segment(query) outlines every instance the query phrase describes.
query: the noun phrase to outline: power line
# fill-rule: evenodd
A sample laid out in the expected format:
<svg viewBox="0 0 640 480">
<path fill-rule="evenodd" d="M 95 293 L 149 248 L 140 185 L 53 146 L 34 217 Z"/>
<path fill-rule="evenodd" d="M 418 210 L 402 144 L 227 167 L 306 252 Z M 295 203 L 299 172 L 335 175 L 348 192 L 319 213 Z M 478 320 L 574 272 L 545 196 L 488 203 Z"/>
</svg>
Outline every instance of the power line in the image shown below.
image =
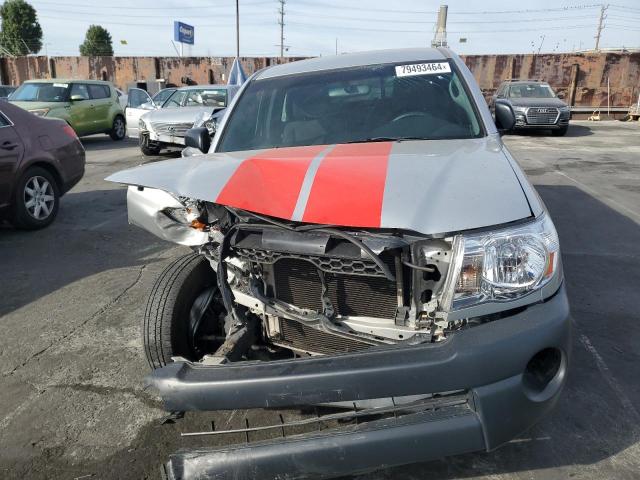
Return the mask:
<svg viewBox="0 0 640 480">
<path fill-rule="evenodd" d="M 417 33 L 424 34 L 425 30 L 407 30 L 367 28 L 361 27 L 329 25 L 325 24 L 321 25 L 297 22 L 289 22 L 287 25 L 308 28 L 316 28 L 320 27 L 329 29 L 366 31 L 386 33 Z M 499 33 L 527 31 L 559 30 L 592 28 L 592 24 L 585 24 L 581 25 L 555 26 L 525 29 L 521 28 L 515 29 L 509 29 L 473 30 L 448 31 L 448 33 L 462 34 L 463 33 Z"/>
<path fill-rule="evenodd" d="M 233 4 L 227 5 L 212 5 L 208 1 L 206 5 L 171 7 L 158 7 L 154 5 L 145 7 L 137 6 L 131 6 L 127 4 L 120 4 L 98 5 L 88 7 L 86 3 L 78 3 L 58 2 L 56 1 L 50 2 L 42 0 L 32 0 L 32 3 L 36 4 L 36 10 L 38 10 L 37 6 L 38 2 L 47 5 L 64 6 L 78 8 L 104 9 L 111 10 L 120 10 L 124 9 L 129 10 L 142 10 L 147 11 L 152 10 L 156 11 L 161 10 L 168 10 L 171 12 L 175 13 L 178 8 L 181 11 L 187 9 L 199 10 L 208 9 L 213 9 L 228 8 L 233 6 Z M 260 0 L 262 1 L 248 2 L 243 2 L 243 6 L 249 6 L 272 5 L 274 0 Z M 68 14 L 73 12 L 64 12 Z"/>
<path fill-rule="evenodd" d="M 431 24 L 436 23 L 431 20 L 404 20 L 371 18 L 340 16 L 339 20 L 344 20 L 364 22 L 377 22 L 389 24 Z M 573 16 L 536 18 L 532 19 L 530 18 L 509 20 L 510 23 L 532 23 L 540 21 L 548 22 L 549 21 L 572 21 L 578 19 L 592 19 L 593 15 L 585 15 L 583 16 Z M 496 20 L 474 20 L 470 21 L 448 21 L 447 24 L 502 24 L 504 21 Z M 309 14 L 301 12 L 288 10 L 287 15 L 301 16 L 308 18 Z M 313 18 L 319 18 L 336 19 L 335 15 L 323 15 L 313 14 Z"/>
</svg>

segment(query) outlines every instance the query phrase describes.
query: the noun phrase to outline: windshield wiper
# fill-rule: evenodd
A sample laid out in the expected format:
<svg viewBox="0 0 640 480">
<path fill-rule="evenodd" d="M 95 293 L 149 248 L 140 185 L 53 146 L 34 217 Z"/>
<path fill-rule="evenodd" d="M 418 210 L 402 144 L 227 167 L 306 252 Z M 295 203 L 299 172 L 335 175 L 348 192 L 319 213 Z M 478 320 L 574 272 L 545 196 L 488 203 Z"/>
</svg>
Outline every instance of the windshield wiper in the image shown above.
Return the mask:
<svg viewBox="0 0 640 480">
<path fill-rule="evenodd" d="M 417 140 L 430 140 L 426 137 L 413 137 L 409 136 L 401 137 L 388 137 L 382 136 L 380 137 L 373 137 L 345 142 L 345 143 L 349 144 L 354 143 L 366 143 L 394 141 Z"/>
</svg>

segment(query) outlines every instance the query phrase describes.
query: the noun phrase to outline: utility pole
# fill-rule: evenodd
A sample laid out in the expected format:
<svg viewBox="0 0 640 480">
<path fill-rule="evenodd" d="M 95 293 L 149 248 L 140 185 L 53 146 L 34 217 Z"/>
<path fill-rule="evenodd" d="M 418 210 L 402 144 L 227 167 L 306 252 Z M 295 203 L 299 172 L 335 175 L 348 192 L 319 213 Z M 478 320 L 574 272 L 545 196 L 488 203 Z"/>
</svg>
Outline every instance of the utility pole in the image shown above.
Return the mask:
<svg viewBox="0 0 640 480">
<path fill-rule="evenodd" d="M 240 42 L 239 37 L 240 39 L 239 24 L 239 0 L 236 0 L 236 57 L 239 58 L 240 56 Z"/>
<path fill-rule="evenodd" d="M 431 47 L 447 47 L 446 28 L 447 17 L 448 9 L 448 5 L 441 5 L 439 9 L 438 16 L 436 31 L 433 39 L 431 43 Z"/>
<path fill-rule="evenodd" d="M 605 26 L 603 21 L 608 17 L 604 14 L 609 7 L 609 5 L 604 5 L 604 3 L 601 7 L 600 15 L 597 30 L 596 36 L 594 37 L 596 40 L 595 46 L 595 50 L 598 51 L 599 49 L 600 40 L 601 36 L 601 33 Z"/>
<path fill-rule="evenodd" d="M 285 8 L 286 0 L 279 0 L 280 8 L 278 12 L 280 16 L 278 23 L 280 26 L 280 58 L 283 59 L 284 55 L 284 47 L 285 49 L 284 40 L 285 40 L 284 35 L 284 30 L 285 22 L 284 24 Z"/>
</svg>

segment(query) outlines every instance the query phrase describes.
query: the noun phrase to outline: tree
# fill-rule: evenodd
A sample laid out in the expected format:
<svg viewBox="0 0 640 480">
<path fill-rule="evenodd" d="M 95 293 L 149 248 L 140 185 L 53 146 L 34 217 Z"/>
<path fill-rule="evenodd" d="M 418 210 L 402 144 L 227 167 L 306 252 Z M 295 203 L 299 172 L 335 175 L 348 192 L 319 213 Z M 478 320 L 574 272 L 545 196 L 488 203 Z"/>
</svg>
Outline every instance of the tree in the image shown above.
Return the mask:
<svg viewBox="0 0 640 480">
<path fill-rule="evenodd" d="M 35 9 L 29 4 L 23 0 L 6 0 L 0 8 L 0 13 L 1 19 L 0 46 L 8 52 L 14 55 L 26 55 L 30 53 L 37 53 L 42 47 L 42 29 L 38 21 Z"/>
<path fill-rule="evenodd" d="M 91 25 L 88 29 L 86 34 L 84 43 L 79 46 L 81 56 L 113 56 L 112 38 L 109 32 L 101 26 L 97 25 Z"/>
</svg>

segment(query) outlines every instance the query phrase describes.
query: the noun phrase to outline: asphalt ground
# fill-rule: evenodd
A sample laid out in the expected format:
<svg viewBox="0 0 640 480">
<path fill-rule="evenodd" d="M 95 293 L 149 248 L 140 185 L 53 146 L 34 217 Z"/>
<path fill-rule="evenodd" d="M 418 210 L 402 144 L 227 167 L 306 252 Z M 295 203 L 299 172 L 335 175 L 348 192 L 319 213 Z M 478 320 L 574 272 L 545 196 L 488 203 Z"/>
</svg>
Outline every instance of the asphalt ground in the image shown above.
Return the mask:
<svg viewBox="0 0 640 480">
<path fill-rule="evenodd" d="M 134 142 L 115 143 L 103 135 L 85 139 L 87 166 L 85 178 L 63 198 L 58 219 L 50 228 L 36 232 L 23 232 L 0 226 L 0 461 L 0 475 L 3 479 L 158 478 L 159 464 L 178 448 L 206 444 L 203 440 L 183 442 L 178 433 L 198 428 L 207 414 L 192 414 L 175 424 L 159 425 L 165 413 L 156 397 L 142 388 L 147 367 L 142 351 L 139 327 L 147 297 L 157 275 L 171 259 L 189 251 L 163 242 L 141 230 L 127 224 L 124 188 L 102 180 L 112 172 L 152 160 L 142 158 Z M 506 143 L 524 167 L 550 211 L 560 234 L 567 286 L 575 324 L 572 361 L 567 387 L 555 412 L 529 431 L 495 452 L 470 454 L 373 473 L 358 479 L 443 479 L 466 478 L 499 479 L 631 479 L 640 477 L 640 200 L 640 124 L 574 122 L 566 138 L 532 134 L 506 136 Z M 244 411 L 216 413 L 216 424 L 225 428 L 243 421 Z"/>
</svg>

